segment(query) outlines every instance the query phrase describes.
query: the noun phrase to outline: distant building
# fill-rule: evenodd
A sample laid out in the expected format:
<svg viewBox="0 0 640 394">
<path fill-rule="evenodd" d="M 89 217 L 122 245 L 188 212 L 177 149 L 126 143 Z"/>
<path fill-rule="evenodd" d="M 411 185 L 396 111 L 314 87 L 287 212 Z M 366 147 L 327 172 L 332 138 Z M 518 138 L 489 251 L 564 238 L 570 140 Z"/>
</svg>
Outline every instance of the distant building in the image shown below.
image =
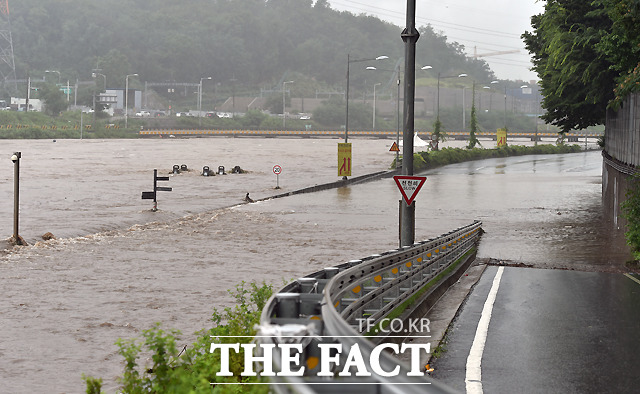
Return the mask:
<svg viewBox="0 0 640 394">
<path fill-rule="evenodd" d="M 107 89 L 104 94 L 106 96 L 115 96 L 116 98 L 115 102 L 111 104 L 111 108 L 112 108 L 118 113 L 124 113 L 125 103 L 125 89 Z M 142 91 L 133 89 L 129 89 L 127 106 L 128 104 L 128 111 L 130 115 L 135 113 L 142 108 Z"/>
<path fill-rule="evenodd" d="M 26 98 L 21 98 L 11 97 L 11 105 L 12 109 L 15 109 L 19 111 L 25 111 L 26 103 Z M 43 104 L 42 100 L 30 98 L 29 101 L 29 111 L 33 111 L 42 112 L 43 108 Z"/>
</svg>

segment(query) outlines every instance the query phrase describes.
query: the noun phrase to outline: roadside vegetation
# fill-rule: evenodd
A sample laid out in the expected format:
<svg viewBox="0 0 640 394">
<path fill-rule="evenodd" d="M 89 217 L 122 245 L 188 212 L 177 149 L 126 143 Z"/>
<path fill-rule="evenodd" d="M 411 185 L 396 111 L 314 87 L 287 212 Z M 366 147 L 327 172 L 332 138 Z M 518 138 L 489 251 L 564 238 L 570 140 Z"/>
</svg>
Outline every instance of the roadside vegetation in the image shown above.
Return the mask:
<svg viewBox="0 0 640 394">
<path fill-rule="evenodd" d="M 627 230 L 625 233 L 626 242 L 630 247 L 632 255 L 635 261 L 633 265 L 638 269 L 638 262 L 640 262 L 640 178 L 636 177 L 630 178 L 629 185 L 626 195 L 626 200 L 621 204 L 622 214 L 627 221 Z"/>
<path fill-rule="evenodd" d="M 578 145 L 556 145 L 543 144 L 535 146 L 521 146 L 517 145 L 509 146 L 505 146 L 493 149 L 474 148 L 470 149 L 466 148 L 445 148 L 437 151 L 419 152 L 414 154 L 414 172 L 419 172 L 446 165 L 469 161 L 493 158 L 515 156 L 542 154 L 551 154 L 574 153 L 582 151 L 582 147 Z M 395 159 L 391 165 L 391 168 L 396 168 Z"/>
<path fill-rule="evenodd" d="M 252 283 L 242 282 L 229 292 L 236 300 L 235 306 L 226 308 L 221 312 L 215 309 L 212 315 L 213 328 L 198 332 L 197 341 L 190 345 L 180 345 L 180 331 L 162 329 L 160 323 L 142 333 L 142 337 L 131 339 L 119 339 L 116 343 L 125 362 L 123 374 L 119 379 L 120 386 L 119 392 L 130 394 L 155 393 L 269 393 L 269 385 L 215 384 L 218 383 L 255 383 L 261 381 L 255 377 L 244 377 L 240 375 L 244 368 L 244 355 L 243 348 L 238 354 L 231 350 L 229 360 L 229 369 L 233 376 L 227 377 L 216 376 L 215 372 L 221 370 L 220 352 L 209 353 L 211 343 L 250 343 L 256 333 L 255 325 L 259 324 L 262 310 L 273 293 L 272 285 Z M 86 385 L 86 394 L 97 394 L 102 392 L 102 379 L 83 375 Z M 149 361 L 145 363 L 140 362 L 143 355 Z"/>
</svg>

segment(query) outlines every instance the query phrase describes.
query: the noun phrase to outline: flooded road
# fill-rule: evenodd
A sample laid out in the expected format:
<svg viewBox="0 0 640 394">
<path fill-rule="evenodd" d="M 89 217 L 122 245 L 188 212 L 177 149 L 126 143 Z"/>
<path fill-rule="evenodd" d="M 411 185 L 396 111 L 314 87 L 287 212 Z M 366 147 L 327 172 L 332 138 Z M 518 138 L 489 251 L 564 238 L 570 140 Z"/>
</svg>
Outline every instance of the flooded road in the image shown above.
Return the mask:
<svg viewBox="0 0 640 394">
<path fill-rule="evenodd" d="M 21 176 L 21 233 L 32 245 L 0 257 L 0 279 L 3 291 L 0 307 L 0 384 L 4 392 L 83 392 L 81 373 L 104 378 L 106 391 L 114 393 L 123 366 L 114 343 L 118 338 L 133 338 L 157 322 L 185 333 L 180 344 L 191 343 L 195 331 L 209 326 L 209 317 L 214 307 L 224 307 L 231 301 L 226 291 L 242 281 L 264 280 L 277 286 L 314 270 L 397 247 L 399 191 L 392 179 L 239 206 L 247 191 L 255 199 L 336 180 L 336 140 L 221 138 L 198 139 L 90 141 L 9 141 L 3 142 L 0 184 L 1 239 L 10 237 L 12 229 L 12 151 L 22 151 Z M 601 157 L 599 151 L 568 155 L 506 158 L 458 164 L 427 172 L 427 182 L 417 198 L 416 237 L 424 240 L 480 218 L 485 231 L 478 255 L 536 265 L 593 271 L 620 270 L 625 257 L 600 227 Z M 387 169 L 395 154 L 389 152 L 390 140 L 353 140 L 354 176 Z M 163 186 L 173 187 L 173 192 L 159 192 L 159 212 L 150 213 L 151 201 L 140 199 L 140 192 L 151 190 L 153 167 L 166 174 L 174 164 L 187 164 L 193 171 L 171 177 Z M 206 178 L 198 175 L 204 164 L 212 168 L 240 166 L 249 173 Z M 59 238 L 46 243 L 35 241 L 47 231 Z M 282 166 L 278 191 L 272 168 L 276 163 Z"/>
</svg>

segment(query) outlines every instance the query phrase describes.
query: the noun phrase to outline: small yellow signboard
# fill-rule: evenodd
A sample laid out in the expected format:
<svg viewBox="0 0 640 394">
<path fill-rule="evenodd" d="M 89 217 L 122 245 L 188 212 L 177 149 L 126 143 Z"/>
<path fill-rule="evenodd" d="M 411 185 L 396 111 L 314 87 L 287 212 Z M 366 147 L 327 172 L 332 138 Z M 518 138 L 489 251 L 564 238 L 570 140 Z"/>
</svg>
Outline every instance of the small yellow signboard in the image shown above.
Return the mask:
<svg viewBox="0 0 640 394">
<path fill-rule="evenodd" d="M 351 143 L 338 143 L 338 176 L 346 177 L 351 176 L 352 158 Z"/>
<path fill-rule="evenodd" d="M 507 133 L 506 129 L 497 129 L 497 147 L 506 146 L 507 146 Z"/>
</svg>

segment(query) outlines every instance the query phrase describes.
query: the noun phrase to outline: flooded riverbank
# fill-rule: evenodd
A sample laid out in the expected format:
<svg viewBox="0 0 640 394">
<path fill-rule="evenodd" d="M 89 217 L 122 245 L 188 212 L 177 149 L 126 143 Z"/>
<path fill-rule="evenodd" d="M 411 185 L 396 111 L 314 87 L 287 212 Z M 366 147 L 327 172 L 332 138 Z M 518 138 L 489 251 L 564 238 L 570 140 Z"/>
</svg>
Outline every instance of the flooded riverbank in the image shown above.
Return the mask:
<svg viewBox="0 0 640 394">
<path fill-rule="evenodd" d="M 243 280 L 266 281 L 277 286 L 317 269 L 397 247 L 398 191 L 392 179 L 250 204 L 242 204 L 246 192 L 256 199 L 296 189 L 337 180 L 337 140 L 211 139 L 108 141 L 10 141 L 2 154 L 22 150 L 22 235 L 34 245 L 0 257 L 0 280 L 4 292 L 0 305 L 0 383 L 6 392 L 83 392 L 82 373 L 104 378 L 107 392 L 117 389 L 116 377 L 122 372 L 122 360 L 114 343 L 119 338 L 134 338 L 157 322 L 184 332 L 181 345 L 193 341 L 193 332 L 209 326 L 211 312 L 232 302 L 226 291 Z M 604 259 L 607 241 L 597 229 L 601 159 L 598 151 L 573 155 L 509 158 L 459 164 L 427 172 L 427 183 L 417 198 L 416 237 L 425 239 L 479 219 L 484 221 L 485 232 L 478 254 L 543 266 L 563 266 L 572 269 L 610 270 L 619 266 L 612 253 Z M 394 157 L 387 140 L 353 140 L 354 176 L 387 169 Z M 168 174 L 173 164 L 187 164 L 194 171 L 170 177 L 171 192 L 160 192 L 158 213 L 150 212 L 150 201 L 140 199 L 140 193 L 151 189 L 153 168 Z M 12 167 L 8 159 L 0 165 L 0 209 L 12 213 Z M 238 165 L 249 172 L 208 178 L 198 175 L 203 165 L 232 167 Z M 3 215 L 2 238 L 11 236 L 11 216 Z M 58 240 L 34 244 L 47 230 L 58 236 Z M 274 190 L 276 178 L 271 168 L 281 164 L 280 190 Z"/>
</svg>

